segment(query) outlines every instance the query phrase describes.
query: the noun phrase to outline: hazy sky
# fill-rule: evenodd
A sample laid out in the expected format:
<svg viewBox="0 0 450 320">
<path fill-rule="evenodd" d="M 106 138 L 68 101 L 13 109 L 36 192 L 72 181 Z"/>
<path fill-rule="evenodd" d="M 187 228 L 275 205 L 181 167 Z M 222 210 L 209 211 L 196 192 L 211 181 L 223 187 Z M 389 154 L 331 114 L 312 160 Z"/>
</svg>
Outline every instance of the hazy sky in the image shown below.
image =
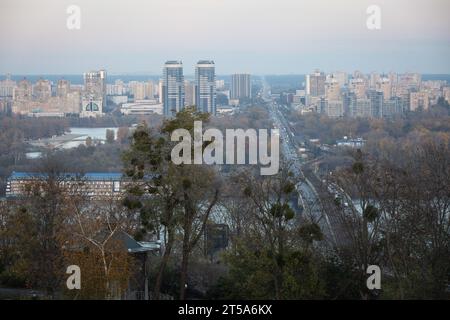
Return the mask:
<svg viewBox="0 0 450 320">
<path fill-rule="evenodd" d="M 0 0 L 0 73 L 33 74 L 56 74 L 79 73 L 90 69 L 105 68 L 111 73 L 140 72 L 159 74 L 164 60 L 177 59 L 183 60 L 185 74 L 193 74 L 195 62 L 200 59 L 214 59 L 218 73 L 249 72 L 257 74 L 306 73 L 317 67 L 326 71 L 341 70 L 351 71 L 357 69 L 367 72 L 414 71 L 425 73 L 450 73 L 450 0 L 442 0 L 119 0 Z M 81 8 L 81 30 L 68 30 L 66 26 L 66 8 L 73 3 Z M 368 30 L 366 8 L 372 4 L 380 5 L 382 11 L 381 30 Z"/>
</svg>

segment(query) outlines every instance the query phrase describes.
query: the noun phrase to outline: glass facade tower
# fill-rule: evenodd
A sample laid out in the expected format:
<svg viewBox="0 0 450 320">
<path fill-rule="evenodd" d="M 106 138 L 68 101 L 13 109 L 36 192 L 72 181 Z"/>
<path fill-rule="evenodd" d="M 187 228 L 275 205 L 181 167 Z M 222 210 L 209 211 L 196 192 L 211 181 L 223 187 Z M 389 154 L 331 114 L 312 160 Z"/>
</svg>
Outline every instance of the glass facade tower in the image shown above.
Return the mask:
<svg viewBox="0 0 450 320">
<path fill-rule="evenodd" d="M 181 111 L 184 107 L 185 103 L 185 96 L 184 83 L 183 66 L 181 61 L 167 61 L 164 66 L 163 71 L 162 94 L 163 110 L 165 116 L 173 116 L 177 112 Z"/>
<path fill-rule="evenodd" d="M 215 66 L 214 61 L 206 60 L 200 60 L 196 66 L 195 73 L 196 91 L 195 98 L 197 110 L 210 113 L 214 115 L 216 114 L 216 85 Z"/>
</svg>

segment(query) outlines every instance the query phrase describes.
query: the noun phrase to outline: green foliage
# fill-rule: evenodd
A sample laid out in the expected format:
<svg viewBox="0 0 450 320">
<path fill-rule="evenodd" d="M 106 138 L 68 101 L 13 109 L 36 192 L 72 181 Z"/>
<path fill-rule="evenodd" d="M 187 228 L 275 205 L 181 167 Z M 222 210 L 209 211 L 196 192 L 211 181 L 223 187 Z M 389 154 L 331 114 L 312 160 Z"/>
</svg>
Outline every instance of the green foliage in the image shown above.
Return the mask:
<svg viewBox="0 0 450 320">
<path fill-rule="evenodd" d="M 191 188 L 192 184 L 192 182 L 189 178 L 185 177 L 187 178 L 183 178 L 182 181 L 182 185 L 183 189 L 187 190 L 187 189 Z"/>
<path fill-rule="evenodd" d="M 356 271 L 351 264 L 341 259 L 334 255 L 330 255 L 325 257 L 321 263 L 320 272 L 322 278 L 325 284 L 325 299 L 335 300 L 336 299 L 351 299 L 353 300 L 361 298 L 360 291 L 365 288 L 365 282 L 361 280 L 361 274 Z"/>
<path fill-rule="evenodd" d="M 131 195 L 138 197 L 142 196 L 144 194 L 144 190 L 138 185 L 134 185 L 129 188 L 128 191 Z"/>
<path fill-rule="evenodd" d="M 284 213 L 284 217 L 286 221 L 293 219 L 295 217 L 295 213 L 293 209 L 292 211 L 292 208 L 287 205 L 286 204 L 287 208 L 285 208 Z"/>
<path fill-rule="evenodd" d="M 108 129 L 106 131 L 106 142 L 110 144 L 114 143 L 115 139 L 115 134 L 114 130 Z"/>
<path fill-rule="evenodd" d="M 125 206 L 139 213 L 139 226 L 136 236 L 141 239 L 158 233 L 163 228 L 167 235 L 166 239 L 166 247 L 156 275 L 155 293 L 157 297 L 161 282 L 166 276 L 166 269 L 172 246 L 181 241 L 182 255 L 182 261 L 180 271 L 180 282 L 186 281 L 189 256 L 199 240 L 202 230 L 197 230 L 195 224 L 205 225 L 208 220 L 211 210 L 217 200 L 217 191 L 211 200 L 210 197 L 217 188 L 211 186 L 214 182 L 214 172 L 201 166 L 193 166 L 175 165 L 170 158 L 171 150 L 175 143 L 171 141 L 170 136 L 175 129 L 184 129 L 190 131 L 193 135 L 194 121 L 208 121 L 210 115 L 198 112 L 192 106 L 177 113 L 175 117 L 165 120 L 159 132 L 155 132 L 149 129 L 146 123 L 140 124 L 134 131 L 130 148 L 124 153 L 123 158 L 126 174 L 134 180 L 145 183 L 146 188 L 138 190 L 130 189 L 124 202 Z M 178 286 L 181 298 L 184 294 L 184 286 Z M 209 206 L 205 208 L 204 203 L 210 201 Z"/>
<path fill-rule="evenodd" d="M 26 281 L 26 276 L 23 274 L 17 273 L 12 270 L 6 270 L 0 273 L 0 283 L 2 286 L 9 287 L 21 288 L 25 287 Z"/>
<path fill-rule="evenodd" d="M 164 270 L 162 279 L 163 279 L 161 287 L 161 293 L 174 297 L 178 295 L 179 289 L 179 269 L 177 265 L 176 265 L 174 261 L 170 261 L 167 266 Z M 154 266 L 150 269 L 149 280 L 150 283 L 154 283 L 156 279 L 159 270 L 158 268 L 160 265 L 160 256 L 153 261 L 152 266 Z"/>
<path fill-rule="evenodd" d="M 361 162 L 358 161 L 353 163 L 352 168 L 353 172 L 358 175 L 363 173 L 364 169 L 364 166 L 362 162 Z"/>
<path fill-rule="evenodd" d="M 295 185 L 291 181 L 287 181 L 284 185 L 282 190 L 284 194 L 288 195 L 292 193 L 295 189 Z"/>
<path fill-rule="evenodd" d="M 187 107 L 177 113 L 175 118 L 169 119 L 164 121 L 162 129 L 163 133 L 171 134 L 175 130 L 181 128 L 188 130 L 192 134 L 194 127 L 194 121 L 198 121 L 209 122 L 209 113 L 204 113 L 197 111 L 195 107 Z"/>
<path fill-rule="evenodd" d="M 283 217 L 286 221 L 290 220 L 295 217 L 295 213 L 287 203 L 282 204 L 278 202 L 272 205 L 269 212 L 274 217 L 279 218 Z"/>
<path fill-rule="evenodd" d="M 131 210 L 138 209 L 142 207 L 143 205 L 141 201 L 135 198 L 128 196 L 122 200 L 122 204 L 127 208 Z"/>
<path fill-rule="evenodd" d="M 275 217 L 281 217 L 283 213 L 283 207 L 280 203 L 276 203 L 272 205 L 270 209 L 270 214 Z"/>
<path fill-rule="evenodd" d="M 311 244 L 315 241 L 322 241 L 323 239 L 323 234 L 320 227 L 317 223 L 304 223 L 299 227 L 298 232 L 299 235 L 301 239 L 305 242 L 309 244 Z"/>
<path fill-rule="evenodd" d="M 340 197 L 335 197 L 333 201 L 334 201 L 334 204 L 338 207 L 340 207 L 342 203 L 342 201 Z"/>
<path fill-rule="evenodd" d="M 86 146 L 88 147 L 92 147 L 93 145 L 93 141 L 91 137 L 89 136 L 88 136 L 85 141 Z"/>
<path fill-rule="evenodd" d="M 430 132 L 436 134 L 450 132 L 450 108 L 444 99 L 440 99 L 435 106 L 431 106 L 427 112 L 412 112 L 390 119 L 384 119 L 352 118 L 345 117 L 336 119 L 327 117 L 326 115 L 314 113 L 302 114 L 294 112 L 290 115 L 290 121 L 295 122 L 295 128 L 308 138 L 318 138 L 322 143 L 333 144 L 344 136 L 355 137 L 360 137 L 370 140 L 373 136 L 374 140 L 378 140 L 381 136 L 390 139 L 397 139 L 401 138 L 407 140 L 411 134 L 416 131 L 425 129 Z"/>
<path fill-rule="evenodd" d="M 274 258 L 272 253 L 267 249 L 256 250 L 242 243 L 237 246 L 236 251 L 226 253 L 224 258 L 230 269 L 227 275 L 221 278 L 208 292 L 207 298 L 218 299 L 275 299 L 275 287 L 274 270 L 277 264 L 283 264 L 283 283 L 281 291 L 281 299 L 319 299 L 324 296 L 324 284 L 318 272 L 319 269 L 316 258 L 302 251 L 289 251 L 282 257 Z"/>
<path fill-rule="evenodd" d="M 379 209 L 372 205 L 367 205 L 363 213 L 364 218 L 369 222 L 373 222 L 378 218 L 379 214 Z"/>
<path fill-rule="evenodd" d="M 244 188 L 243 192 L 244 196 L 249 197 L 253 194 L 252 193 L 251 187 L 248 186 Z"/>
</svg>

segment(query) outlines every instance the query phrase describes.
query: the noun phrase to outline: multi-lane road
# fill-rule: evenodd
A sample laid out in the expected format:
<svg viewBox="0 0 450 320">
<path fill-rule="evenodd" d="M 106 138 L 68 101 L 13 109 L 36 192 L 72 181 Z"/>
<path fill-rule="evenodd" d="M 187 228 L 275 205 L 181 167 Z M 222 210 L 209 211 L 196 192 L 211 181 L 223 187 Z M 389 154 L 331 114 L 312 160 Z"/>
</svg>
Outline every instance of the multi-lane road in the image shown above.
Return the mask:
<svg viewBox="0 0 450 320">
<path fill-rule="evenodd" d="M 299 196 L 298 201 L 302 208 L 302 217 L 309 219 L 314 222 L 318 223 L 324 233 L 325 237 L 330 241 L 336 244 L 336 237 L 329 219 L 322 206 L 319 195 L 311 181 L 304 174 L 303 170 L 304 162 L 300 157 L 298 151 L 301 146 L 305 144 L 304 140 L 295 134 L 291 126 L 283 114 L 280 110 L 281 106 L 277 105 L 267 98 L 265 100 L 267 104 L 269 113 L 273 121 L 275 127 L 279 129 L 280 133 L 281 150 L 286 162 L 290 164 L 292 172 L 302 180 L 297 184 L 296 188 Z"/>
</svg>

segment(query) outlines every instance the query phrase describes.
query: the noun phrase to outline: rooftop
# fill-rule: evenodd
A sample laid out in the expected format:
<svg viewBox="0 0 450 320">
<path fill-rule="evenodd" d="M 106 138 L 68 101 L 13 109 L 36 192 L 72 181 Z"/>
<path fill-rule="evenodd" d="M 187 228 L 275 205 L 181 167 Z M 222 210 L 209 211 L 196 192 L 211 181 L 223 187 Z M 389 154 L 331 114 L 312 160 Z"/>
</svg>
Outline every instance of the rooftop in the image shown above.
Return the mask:
<svg viewBox="0 0 450 320">
<path fill-rule="evenodd" d="M 170 61 L 167 61 L 166 60 L 165 65 L 181 65 L 182 63 L 182 61 L 172 60 L 168 60 Z"/>
<path fill-rule="evenodd" d="M 107 180 L 111 181 L 115 181 L 120 180 L 124 177 L 122 173 L 112 173 L 92 172 L 83 174 L 81 173 L 59 173 L 54 175 L 60 179 L 77 180 L 104 181 Z M 45 179 L 49 177 L 48 173 L 28 172 L 12 172 L 8 180 L 24 180 L 41 179 Z"/>
<path fill-rule="evenodd" d="M 214 61 L 212 60 L 199 60 L 197 64 L 199 65 L 204 64 L 209 64 L 214 65 Z"/>
</svg>

